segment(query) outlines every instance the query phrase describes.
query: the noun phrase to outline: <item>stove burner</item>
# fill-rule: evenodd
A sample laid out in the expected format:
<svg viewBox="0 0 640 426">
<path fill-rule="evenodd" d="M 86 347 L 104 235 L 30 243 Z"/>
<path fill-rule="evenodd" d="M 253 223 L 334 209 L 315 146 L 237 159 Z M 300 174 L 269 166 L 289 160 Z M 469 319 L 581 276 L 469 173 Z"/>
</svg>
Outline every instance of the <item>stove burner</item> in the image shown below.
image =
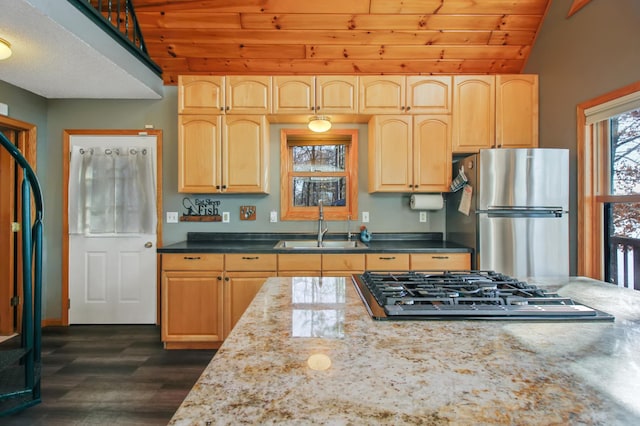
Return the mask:
<svg viewBox="0 0 640 426">
<path fill-rule="evenodd" d="M 585 319 L 613 320 L 612 316 L 559 296 L 527 283 L 493 271 L 451 271 L 439 273 L 409 271 L 400 273 L 368 271 L 360 275 L 354 275 L 353 280 L 372 317 L 379 319 L 444 319 L 448 318 L 483 319 Z"/>
</svg>

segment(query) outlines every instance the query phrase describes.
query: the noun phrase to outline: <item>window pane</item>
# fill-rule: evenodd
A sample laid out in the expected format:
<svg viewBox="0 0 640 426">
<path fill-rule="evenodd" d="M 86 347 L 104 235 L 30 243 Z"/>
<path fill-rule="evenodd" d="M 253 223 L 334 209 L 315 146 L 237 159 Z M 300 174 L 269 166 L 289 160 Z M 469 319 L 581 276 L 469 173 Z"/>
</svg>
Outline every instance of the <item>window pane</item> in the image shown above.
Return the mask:
<svg viewBox="0 0 640 426">
<path fill-rule="evenodd" d="M 621 195 L 640 194 L 640 109 L 639 109 L 611 118 L 611 159 L 612 163 L 611 184 L 611 195 Z"/>
<path fill-rule="evenodd" d="M 639 239 L 640 237 L 640 203 L 612 203 L 612 230 L 614 236 L 625 237 Z"/>
<path fill-rule="evenodd" d="M 293 171 L 298 172 L 341 172 L 345 170 L 345 160 L 346 146 L 342 144 L 338 145 L 297 145 L 292 147 L 293 153 Z"/>
<path fill-rule="evenodd" d="M 345 206 L 347 182 L 346 177 L 294 177 L 292 186 L 293 190 L 292 198 L 294 207 L 300 207 L 317 206 L 319 200 L 322 200 L 324 206 Z"/>
</svg>

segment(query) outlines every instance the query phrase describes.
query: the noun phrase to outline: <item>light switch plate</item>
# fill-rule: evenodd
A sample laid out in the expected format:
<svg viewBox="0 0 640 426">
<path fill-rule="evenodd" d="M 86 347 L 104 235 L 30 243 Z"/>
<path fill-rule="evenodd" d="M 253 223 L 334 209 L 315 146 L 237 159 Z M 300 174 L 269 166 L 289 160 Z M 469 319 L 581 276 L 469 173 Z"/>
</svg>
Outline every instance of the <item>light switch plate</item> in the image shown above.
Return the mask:
<svg viewBox="0 0 640 426">
<path fill-rule="evenodd" d="M 364 223 L 368 223 L 369 221 L 369 212 L 362 211 L 362 222 Z"/>
<path fill-rule="evenodd" d="M 423 211 L 422 210 L 419 214 L 419 222 L 424 223 L 428 222 L 427 221 L 427 212 Z"/>
<path fill-rule="evenodd" d="M 166 222 L 169 223 L 178 223 L 178 212 L 167 212 L 166 215 Z"/>
<path fill-rule="evenodd" d="M 230 213 L 228 212 L 223 212 L 222 215 L 222 222 L 225 223 L 229 223 L 230 221 Z"/>
<path fill-rule="evenodd" d="M 277 211 L 274 210 L 270 212 L 270 222 L 273 223 L 277 222 L 278 220 L 278 216 Z"/>
</svg>

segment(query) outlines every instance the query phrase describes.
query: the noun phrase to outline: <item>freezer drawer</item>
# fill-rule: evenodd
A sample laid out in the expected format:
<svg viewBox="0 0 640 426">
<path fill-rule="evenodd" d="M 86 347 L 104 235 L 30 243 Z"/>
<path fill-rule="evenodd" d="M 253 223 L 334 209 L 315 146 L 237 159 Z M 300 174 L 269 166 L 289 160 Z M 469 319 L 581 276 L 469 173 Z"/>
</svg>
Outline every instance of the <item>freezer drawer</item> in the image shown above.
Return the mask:
<svg viewBox="0 0 640 426">
<path fill-rule="evenodd" d="M 494 270 L 515 277 L 569 277 L 569 266 L 568 215 L 540 217 L 531 217 L 523 216 L 511 217 L 502 215 L 494 218 L 485 212 L 478 215 L 478 235 L 479 239 L 478 258 L 479 270 Z"/>
</svg>

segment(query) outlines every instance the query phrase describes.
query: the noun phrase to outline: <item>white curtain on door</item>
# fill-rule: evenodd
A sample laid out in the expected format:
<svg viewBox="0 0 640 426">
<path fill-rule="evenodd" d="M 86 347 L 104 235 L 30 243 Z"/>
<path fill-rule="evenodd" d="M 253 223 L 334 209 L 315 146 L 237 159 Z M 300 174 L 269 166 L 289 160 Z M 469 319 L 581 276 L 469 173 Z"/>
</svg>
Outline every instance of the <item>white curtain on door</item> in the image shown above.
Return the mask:
<svg viewBox="0 0 640 426">
<path fill-rule="evenodd" d="M 155 171 L 152 153 L 145 147 L 115 148 L 82 148 L 74 145 L 71 152 L 69 179 L 69 234 L 155 233 L 157 224 Z"/>
</svg>

